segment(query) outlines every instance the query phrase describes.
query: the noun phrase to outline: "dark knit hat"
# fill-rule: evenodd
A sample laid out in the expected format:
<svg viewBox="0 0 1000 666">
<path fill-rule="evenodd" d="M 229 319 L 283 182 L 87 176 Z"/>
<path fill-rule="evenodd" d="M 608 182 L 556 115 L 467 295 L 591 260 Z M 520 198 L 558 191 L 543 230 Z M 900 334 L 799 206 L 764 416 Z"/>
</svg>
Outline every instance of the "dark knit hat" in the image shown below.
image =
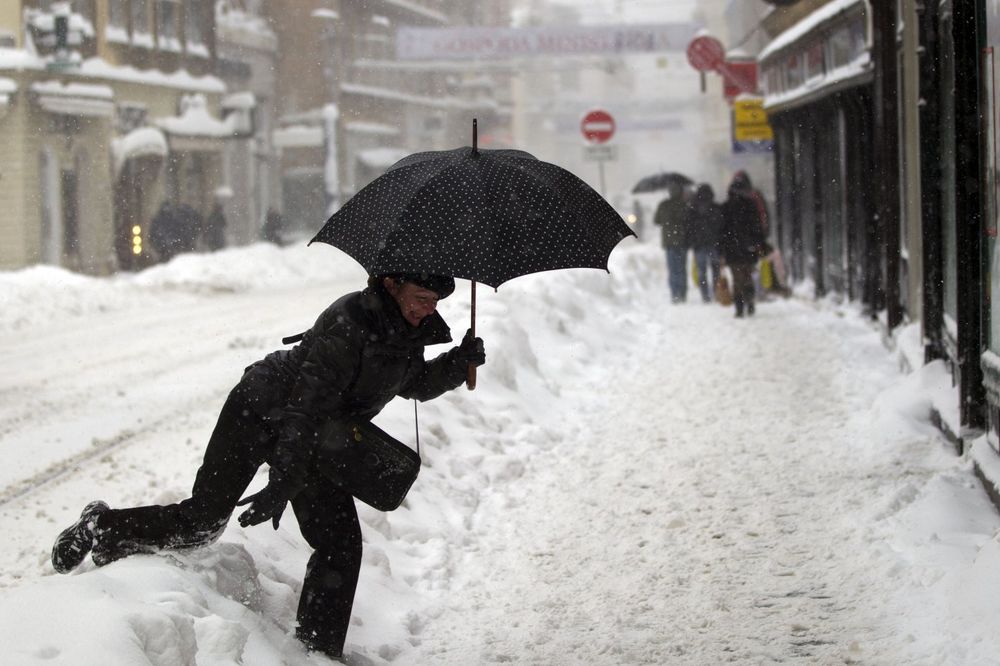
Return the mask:
<svg viewBox="0 0 1000 666">
<path fill-rule="evenodd" d="M 390 278 L 400 283 L 409 282 L 430 290 L 438 294 L 439 299 L 443 299 L 452 294 L 455 289 L 455 282 L 453 278 L 449 276 L 434 275 L 423 273 L 406 273 L 384 276 Z"/>
</svg>

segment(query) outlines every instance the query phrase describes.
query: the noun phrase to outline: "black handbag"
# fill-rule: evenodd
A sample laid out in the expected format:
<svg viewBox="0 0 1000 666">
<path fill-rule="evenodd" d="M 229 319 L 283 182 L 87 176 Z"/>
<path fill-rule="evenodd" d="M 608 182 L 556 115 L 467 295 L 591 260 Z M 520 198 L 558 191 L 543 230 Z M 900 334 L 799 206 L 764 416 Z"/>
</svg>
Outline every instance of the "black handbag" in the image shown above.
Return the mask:
<svg viewBox="0 0 1000 666">
<path fill-rule="evenodd" d="M 421 460 L 418 453 L 368 421 L 356 419 L 344 419 L 329 422 L 322 428 L 316 463 L 322 474 L 359 500 L 381 511 L 392 511 L 401 504 L 417 476 L 421 465 Z"/>
</svg>

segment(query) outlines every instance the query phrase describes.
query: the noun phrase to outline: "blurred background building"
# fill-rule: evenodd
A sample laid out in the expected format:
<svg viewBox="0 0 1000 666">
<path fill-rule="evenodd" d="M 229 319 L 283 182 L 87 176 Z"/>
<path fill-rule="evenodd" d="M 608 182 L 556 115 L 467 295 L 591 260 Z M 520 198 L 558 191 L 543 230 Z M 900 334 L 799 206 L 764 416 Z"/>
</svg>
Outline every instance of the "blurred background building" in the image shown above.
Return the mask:
<svg viewBox="0 0 1000 666">
<path fill-rule="evenodd" d="M 473 116 L 484 126 L 484 143 L 509 141 L 511 112 L 508 75 L 485 75 L 457 62 L 399 62 L 395 56 L 395 33 L 400 26 L 507 25 L 510 12 L 509 2 L 469 3 L 447 0 L 383 0 L 360 3 L 332 0 L 10 0 L 0 5 L 0 142 L 6 149 L 0 172 L 0 270 L 46 263 L 95 274 L 138 269 L 180 253 L 258 241 L 268 218 L 284 220 L 279 239 L 291 240 L 315 231 L 335 208 L 406 153 L 469 144 Z"/>
</svg>

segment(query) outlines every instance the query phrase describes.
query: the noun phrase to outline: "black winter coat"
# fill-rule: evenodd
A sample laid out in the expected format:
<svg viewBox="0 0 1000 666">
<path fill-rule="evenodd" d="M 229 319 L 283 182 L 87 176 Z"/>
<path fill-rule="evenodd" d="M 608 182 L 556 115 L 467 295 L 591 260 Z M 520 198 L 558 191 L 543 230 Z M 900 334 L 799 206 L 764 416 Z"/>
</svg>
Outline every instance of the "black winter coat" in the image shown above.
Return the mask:
<svg viewBox="0 0 1000 666">
<path fill-rule="evenodd" d="M 280 406 L 278 441 L 271 464 L 271 482 L 285 486 L 291 495 L 303 485 L 319 442 L 319 432 L 326 421 L 353 416 L 369 419 L 378 413 L 396 396 L 426 401 L 460 386 L 466 377 L 466 366 L 455 359 L 456 347 L 430 361 L 424 361 L 424 345 L 451 342 L 450 330 L 438 313 L 427 316 L 416 329 L 405 321 L 394 299 L 380 285 L 341 297 L 325 310 L 295 348 L 271 353 L 256 365 L 263 364 L 284 383 L 287 403 Z"/>
<path fill-rule="evenodd" d="M 685 221 L 684 225 L 686 230 L 688 245 L 696 250 L 717 248 L 723 222 L 723 214 L 721 206 L 713 202 L 707 202 L 691 201 L 687 206 L 685 213 Z"/>
<path fill-rule="evenodd" d="M 720 253 L 728 264 L 754 264 L 759 258 L 764 242 L 764 236 L 760 221 L 760 214 L 756 203 L 750 197 L 732 193 L 723 205 L 723 226 L 720 234 L 719 247 Z"/>
</svg>

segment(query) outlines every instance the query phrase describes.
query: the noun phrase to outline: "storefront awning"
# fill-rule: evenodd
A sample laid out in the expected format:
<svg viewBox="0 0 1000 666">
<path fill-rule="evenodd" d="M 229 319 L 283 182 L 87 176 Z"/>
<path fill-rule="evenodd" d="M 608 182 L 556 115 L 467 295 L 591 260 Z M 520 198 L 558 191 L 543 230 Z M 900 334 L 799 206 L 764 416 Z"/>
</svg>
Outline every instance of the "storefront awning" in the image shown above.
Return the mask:
<svg viewBox="0 0 1000 666">
<path fill-rule="evenodd" d="M 366 166 L 376 169 L 386 169 L 410 154 L 403 149 L 392 147 L 379 148 L 364 150 L 360 151 L 357 155 L 358 160 Z"/>
<path fill-rule="evenodd" d="M 74 83 L 64 84 L 59 81 L 45 81 L 32 84 L 31 89 L 37 104 L 44 110 L 51 113 L 66 115 L 111 118 L 114 113 L 114 92 L 109 86 L 102 85 Z"/>
<path fill-rule="evenodd" d="M 234 138 L 238 135 L 231 118 L 220 119 L 212 115 L 209 110 L 204 96 L 199 94 L 185 96 L 182 100 L 180 116 L 157 118 L 154 123 L 166 134 L 171 151 L 188 152 L 217 152 L 223 149 L 223 140 Z"/>
<path fill-rule="evenodd" d="M 322 147 L 324 143 L 323 127 L 316 125 L 294 125 L 288 127 L 284 127 L 274 130 L 272 137 L 273 143 L 275 147 L 284 149 L 289 148 L 299 148 Z"/>
<path fill-rule="evenodd" d="M 113 139 L 111 143 L 112 157 L 115 176 L 117 177 L 125 163 L 129 160 L 144 157 L 165 157 L 168 152 L 167 139 L 161 130 L 151 127 L 140 127 L 121 137 Z"/>
</svg>

